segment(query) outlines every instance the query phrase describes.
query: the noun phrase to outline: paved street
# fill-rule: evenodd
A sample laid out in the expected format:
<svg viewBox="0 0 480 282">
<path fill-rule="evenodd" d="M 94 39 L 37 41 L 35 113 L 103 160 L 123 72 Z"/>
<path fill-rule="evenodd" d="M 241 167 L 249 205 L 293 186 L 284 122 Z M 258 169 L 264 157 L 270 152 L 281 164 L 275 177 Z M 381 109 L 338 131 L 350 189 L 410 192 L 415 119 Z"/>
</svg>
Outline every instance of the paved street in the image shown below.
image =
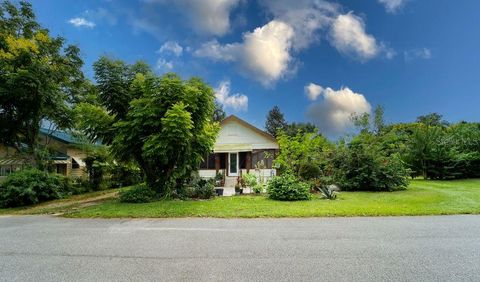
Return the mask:
<svg viewBox="0 0 480 282">
<path fill-rule="evenodd" d="M 0 217 L 0 281 L 207 281 L 422 281 L 480 281 L 480 216 L 396 217 L 368 218 L 269 219 L 151 219 L 135 220 L 67 219 L 43 216 L 13 217 Z"/>
</svg>

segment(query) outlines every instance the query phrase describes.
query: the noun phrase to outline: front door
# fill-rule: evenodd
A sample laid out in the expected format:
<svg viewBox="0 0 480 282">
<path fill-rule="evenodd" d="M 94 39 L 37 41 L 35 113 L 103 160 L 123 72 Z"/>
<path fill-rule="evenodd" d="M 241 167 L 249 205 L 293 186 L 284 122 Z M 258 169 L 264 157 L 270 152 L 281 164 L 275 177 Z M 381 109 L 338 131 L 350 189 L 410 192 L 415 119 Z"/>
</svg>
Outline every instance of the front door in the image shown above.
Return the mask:
<svg viewBox="0 0 480 282">
<path fill-rule="evenodd" d="M 229 176 L 238 176 L 238 153 L 229 153 Z"/>
</svg>

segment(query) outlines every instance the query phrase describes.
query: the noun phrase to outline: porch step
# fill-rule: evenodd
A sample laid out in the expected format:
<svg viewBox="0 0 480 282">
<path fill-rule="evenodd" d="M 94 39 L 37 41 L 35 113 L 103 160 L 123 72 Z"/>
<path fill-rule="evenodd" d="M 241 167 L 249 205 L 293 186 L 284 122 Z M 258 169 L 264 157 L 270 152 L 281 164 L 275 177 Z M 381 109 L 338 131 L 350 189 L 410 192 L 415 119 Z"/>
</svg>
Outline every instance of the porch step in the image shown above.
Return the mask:
<svg viewBox="0 0 480 282">
<path fill-rule="evenodd" d="M 237 177 L 228 177 L 228 175 L 225 179 L 224 187 L 235 187 L 235 186 L 237 183 Z"/>
</svg>

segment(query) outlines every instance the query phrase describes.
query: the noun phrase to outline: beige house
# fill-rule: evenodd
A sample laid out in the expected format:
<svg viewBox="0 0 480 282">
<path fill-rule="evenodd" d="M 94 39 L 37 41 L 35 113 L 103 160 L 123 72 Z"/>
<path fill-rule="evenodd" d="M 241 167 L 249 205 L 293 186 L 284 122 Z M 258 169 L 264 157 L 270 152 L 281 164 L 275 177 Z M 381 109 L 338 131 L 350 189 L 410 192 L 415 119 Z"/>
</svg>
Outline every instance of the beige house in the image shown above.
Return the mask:
<svg viewBox="0 0 480 282">
<path fill-rule="evenodd" d="M 58 131 L 50 131 L 46 129 L 41 129 L 39 134 L 40 142 L 54 152 L 50 157 L 51 169 L 56 172 L 67 176 L 78 177 L 84 177 L 86 172 L 85 164 L 83 160 L 86 156 L 82 143 L 66 132 Z M 0 145 L 0 179 L 3 178 L 14 171 L 19 170 L 27 164 L 25 159 L 20 157 L 17 151 L 13 148 L 7 147 Z"/>
<path fill-rule="evenodd" d="M 265 180 L 275 175 L 276 171 L 273 167 L 273 160 L 278 153 L 279 149 L 279 145 L 274 137 L 264 131 L 233 115 L 231 115 L 221 122 L 221 128 L 212 153 L 205 157 L 199 172 L 201 177 L 206 178 L 213 178 L 217 173 L 221 173 L 224 177 L 224 187 L 234 187 L 238 177 L 246 173 L 251 172 L 261 176 Z"/>
</svg>

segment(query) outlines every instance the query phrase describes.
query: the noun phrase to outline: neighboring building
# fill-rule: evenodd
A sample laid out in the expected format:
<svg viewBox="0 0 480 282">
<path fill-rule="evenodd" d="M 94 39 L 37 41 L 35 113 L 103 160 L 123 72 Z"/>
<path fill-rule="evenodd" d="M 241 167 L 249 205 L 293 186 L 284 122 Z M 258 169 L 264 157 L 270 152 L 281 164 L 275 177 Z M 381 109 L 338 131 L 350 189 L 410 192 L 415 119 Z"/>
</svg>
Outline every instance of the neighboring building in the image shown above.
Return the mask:
<svg viewBox="0 0 480 282">
<path fill-rule="evenodd" d="M 201 166 L 199 173 L 202 178 L 213 178 L 218 172 L 225 176 L 224 187 L 234 187 L 238 176 L 250 172 L 260 175 L 265 180 L 275 175 L 277 171 L 272 167 L 273 160 L 279 151 L 279 146 L 275 138 L 264 131 L 233 115 L 231 115 L 223 120 L 220 124 L 221 128 L 214 146 L 213 152 L 207 156 Z"/>
<path fill-rule="evenodd" d="M 85 150 L 82 149 L 83 143 L 64 131 L 50 131 L 46 129 L 41 129 L 39 134 L 40 142 L 54 152 L 49 159 L 52 166 L 51 169 L 56 172 L 67 176 L 78 177 L 84 177 L 86 172 L 85 165 L 83 160 L 86 156 Z M 18 152 L 13 148 L 11 148 L 0 145 L 0 178 L 4 177 L 14 171 L 19 170 L 26 165 L 26 161 L 18 155 Z"/>
</svg>

